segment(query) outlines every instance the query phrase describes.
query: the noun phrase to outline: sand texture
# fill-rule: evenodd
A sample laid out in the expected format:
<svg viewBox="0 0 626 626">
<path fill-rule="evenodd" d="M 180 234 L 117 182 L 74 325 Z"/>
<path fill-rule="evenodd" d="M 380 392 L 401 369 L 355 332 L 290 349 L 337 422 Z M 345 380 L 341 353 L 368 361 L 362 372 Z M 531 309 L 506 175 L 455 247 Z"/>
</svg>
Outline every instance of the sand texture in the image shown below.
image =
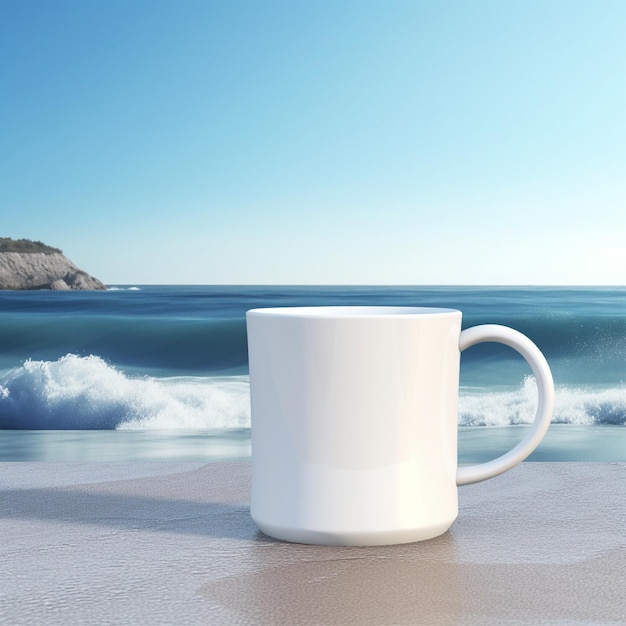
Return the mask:
<svg viewBox="0 0 626 626">
<path fill-rule="evenodd" d="M 384 547 L 346 548 L 297 545 L 274 541 L 259 532 L 249 516 L 249 463 L 111 463 L 107 464 L 1 463 L 0 474 L 0 624 L 270 624 L 274 625 L 499 624 L 626 624 L 626 463 L 525 463 L 499 478 L 460 489 L 460 516 L 447 534 L 427 542 Z"/>
</svg>

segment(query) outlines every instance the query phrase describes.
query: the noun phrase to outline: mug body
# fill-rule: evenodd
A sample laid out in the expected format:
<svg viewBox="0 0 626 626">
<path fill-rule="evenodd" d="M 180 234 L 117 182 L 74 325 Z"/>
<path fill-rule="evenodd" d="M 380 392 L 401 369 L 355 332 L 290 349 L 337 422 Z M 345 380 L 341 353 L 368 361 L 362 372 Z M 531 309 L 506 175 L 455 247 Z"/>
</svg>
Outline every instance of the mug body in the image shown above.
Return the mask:
<svg viewBox="0 0 626 626">
<path fill-rule="evenodd" d="M 457 413 L 459 380 L 461 312 L 449 309 L 398 307 L 347 307 L 258 308 L 247 312 L 252 424 L 252 468 L 251 515 L 260 530 L 273 537 L 293 542 L 332 545 L 384 545 L 425 540 L 446 532 L 457 516 Z"/>
</svg>

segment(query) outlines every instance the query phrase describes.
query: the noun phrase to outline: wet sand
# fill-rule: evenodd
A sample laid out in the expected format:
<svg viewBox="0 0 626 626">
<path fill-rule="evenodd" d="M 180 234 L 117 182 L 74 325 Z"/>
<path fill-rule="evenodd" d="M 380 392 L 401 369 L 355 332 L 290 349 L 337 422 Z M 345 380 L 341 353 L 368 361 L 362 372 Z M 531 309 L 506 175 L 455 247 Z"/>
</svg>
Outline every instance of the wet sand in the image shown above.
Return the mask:
<svg viewBox="0 0 626 626">
<path fill-rule="evenodd" d="M 183 462 L 250 461 L 250 428 L 241 429 L 189 430 L 3 430 L 0 437 L 0 461 L 57 462 L 71 463 L 88 462 L 168 461 Z M 552 424 L 543 440 L 528 461 L 626 462 L 626 428 L 621 425 L 592 425 Z M 513 448 L 529 430 L 530 425 L 511 425 L 499 427 L 459 427 L 458 456 L 459 463 L 476 463 L 491 460 Z"/>
</svg>

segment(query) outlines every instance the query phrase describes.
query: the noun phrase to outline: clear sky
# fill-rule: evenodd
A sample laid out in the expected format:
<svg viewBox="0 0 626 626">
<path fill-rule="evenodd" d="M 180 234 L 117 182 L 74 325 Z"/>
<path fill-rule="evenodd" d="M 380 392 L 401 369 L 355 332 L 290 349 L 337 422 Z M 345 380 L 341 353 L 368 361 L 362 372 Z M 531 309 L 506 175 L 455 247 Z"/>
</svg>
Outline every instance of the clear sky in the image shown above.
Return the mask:
<svg viewBox="0 0 626 626">
<path fill-rule="evenodd" d="M 0 236 L 32 238 L 60 248 L 79 266 L 108 283 L 373 284 L 626 284 L 626 2 L 622 0 L 0 0 Z"/>
</svg>

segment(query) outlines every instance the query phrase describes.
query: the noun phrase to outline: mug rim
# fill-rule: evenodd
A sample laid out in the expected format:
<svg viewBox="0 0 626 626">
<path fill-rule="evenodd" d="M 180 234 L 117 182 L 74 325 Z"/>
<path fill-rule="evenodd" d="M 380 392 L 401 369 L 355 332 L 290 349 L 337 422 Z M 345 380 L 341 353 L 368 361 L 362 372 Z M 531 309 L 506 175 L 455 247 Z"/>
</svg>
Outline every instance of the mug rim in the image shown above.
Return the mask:
<svg viewBox="0 0 626 626">
<path fill-rule="evenodd" d="M 409 318 L 461 314 L 459 310 L 450 308 L 434 307 L 389 306 L 347 305 L 325 305 L 319 306 L 272 307 L 251 309 L 246 312 L 246 316 L 264 316 L 310 318 L 353 319 L 368 318 Z"/>
</svg>

